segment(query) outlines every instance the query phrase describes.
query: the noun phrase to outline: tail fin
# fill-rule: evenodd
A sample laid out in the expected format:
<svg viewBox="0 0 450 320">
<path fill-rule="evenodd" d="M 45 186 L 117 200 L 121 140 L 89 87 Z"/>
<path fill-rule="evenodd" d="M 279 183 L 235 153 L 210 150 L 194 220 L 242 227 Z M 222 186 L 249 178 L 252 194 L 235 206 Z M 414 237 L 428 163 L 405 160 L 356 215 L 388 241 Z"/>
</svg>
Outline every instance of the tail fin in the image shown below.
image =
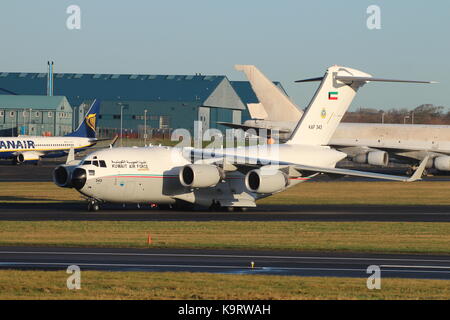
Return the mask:
<svg viewBox="0 0 450 320">
<path fill-rule="evenodd" d="M 359 81 L 359 80 L 347 82 L 337 80 L 337 76 L 361 77 L 363 79 L 367 79 L 370 75 L 354 69 L 338 66 L 333 66 L 328 69 L 323 78 L 313 78 L 306 81 L 322 81 L 309 105 L 305 113 L 295 128 L 291 137 L 287 144 L 327 145 L 329 141 L 355 96 L 357 91 L 367 81 Z"/>
<path fill-rule="evenodd" d="M 302 112 L 289 98 L 284 92 L 283 92 L 259 70 L 259 69 L 252 65 L 235 65 L 235 69 L 239 71 L 243 71 L 248 79 L 258 99 L 263 106 L 267 115 L 267 119 L 274 121 L 294 121 L 301 118 Z"/>
<path fill-rule="evenodd" d="M 374 81 L 387 82 L 420 83 L 437 83 L 432 81 L 401 80 L 395 79 L 375 78 L 368 74 L 354 69 L 340 66 L 334 66 L 329 68 L 323 77 L 301 80 L 296 82 L 322 81 L 309 105 L 306 112 L 300 120 L 293 132 L 288 144 L 327 145 L 356 94 L 357 90 L 366 83 Z"/>
<path fill-rule="evenodd" d="M 267 113 L 263 104 L 261 103 L 247 103 L 247 108 L 252 119 L 260 119 L 265 120 L 269 119 L 269 115 Z"/>
<path fill-rule="evenodd" d="M 78 127 L 75 131 L 65 136 L 79 137 L 96 138 L 96 121 L 100 106 L 100 100 L 94 100 L 85 117 L 83 122 L 80 123 Z"/>
</svg>

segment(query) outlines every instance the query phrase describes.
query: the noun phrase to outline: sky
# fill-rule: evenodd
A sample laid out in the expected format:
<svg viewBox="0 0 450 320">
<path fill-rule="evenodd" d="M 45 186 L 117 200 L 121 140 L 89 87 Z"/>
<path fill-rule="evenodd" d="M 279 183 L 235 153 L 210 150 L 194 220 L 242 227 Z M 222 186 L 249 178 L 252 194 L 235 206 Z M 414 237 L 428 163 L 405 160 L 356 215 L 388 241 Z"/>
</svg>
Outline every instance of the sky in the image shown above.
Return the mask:
<svg viewBox="0 0 450 320">
<path fill-rule="evenodd" d="M 413 84 L 369 83 L 360 90 L 349 110 L 368 108 L 384 109 L 399 108 L 412 109 L 425 102 L 450 108 L 450 40 L 450 1 L 444 0 L 425 1 L 353 0 L 340 1 L 262 0 L 130 0 L 126 1 L 98 0 L 33 0 L 2 1 L 0 5 L 1 50 L 0 71 L 15 72 L 46 72 L 47 60 L 55 61 L 55 72 L 82 73 L 197 74 L 227 75 L 230 80 L 246 80 L 244 74 L 233 69 L 235 64 L 254 64 L 270 79 L 281 82 L 292 99 L 302 108 L 306 107 L 317 87 L 317 83 L 295 84 L 294 80 L 322 76 L 328 67 L 336 64 L 358 69 L 378 77 L 415 80 L 434 80 L 440 83 L 431 85 Z M 71 4 L 80 7 L 80 29 L 69 29 L 66 24 L 70 16 L 66 11 Z M 366 21 L 372 17 L 366 12 L 370 4 L 380 7 L 380 29 L 369 29 Z"/>
</svg>

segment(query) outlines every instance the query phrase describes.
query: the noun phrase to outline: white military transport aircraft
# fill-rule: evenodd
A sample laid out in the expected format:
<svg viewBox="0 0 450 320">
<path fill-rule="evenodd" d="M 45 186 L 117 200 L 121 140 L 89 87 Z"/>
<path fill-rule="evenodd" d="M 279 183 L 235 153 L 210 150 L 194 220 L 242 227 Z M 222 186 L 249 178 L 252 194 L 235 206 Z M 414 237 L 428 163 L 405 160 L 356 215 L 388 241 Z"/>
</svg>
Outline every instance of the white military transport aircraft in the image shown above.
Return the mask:
<svg viewBox="0 0 450 320">
<path fill-rule="evenodd" d="M 282 191 L 323 173 L 337 175 L 347 175 L 407 182 L 419 180 L 426 163 L 427 157 L 411 177 L 396 176 L 335 168 L 336 163 L 346 157 L 346 154 L 326 146 L 359 88 L 370 80 L 370 75 L 354 69 L 338 66 L 331 66 L 326 72 L 305 114 L 298 123 L 288 143 L 221 149 L 202 149 L 159 147 L 131 148 L 112 148 L 91 153 L 80 162 L 72 161 L 55 169 L 53 177 L 55 184 L 61 187 L 75 188 L 88 199 L 88 210 L 98 211 L 102 202 L 131 203 L 155 203 L 161 205 L 185 206 L 196 205 L 210 207 L 241 208 L 254 207 L 256 200 Z"/>
</svg>

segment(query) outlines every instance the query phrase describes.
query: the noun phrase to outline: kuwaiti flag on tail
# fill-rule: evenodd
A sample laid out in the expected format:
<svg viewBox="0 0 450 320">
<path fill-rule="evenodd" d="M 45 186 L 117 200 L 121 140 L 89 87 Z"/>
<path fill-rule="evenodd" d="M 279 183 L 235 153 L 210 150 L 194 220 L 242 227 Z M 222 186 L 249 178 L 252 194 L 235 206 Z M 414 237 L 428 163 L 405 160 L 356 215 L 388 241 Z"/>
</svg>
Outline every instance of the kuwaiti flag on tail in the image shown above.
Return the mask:
<svg viewBox="0 0 450 320">
<path fill-rule="evenodd" d="M 338 100 L 338 92 L 328 92 L 328 99 L 331 100 Z"/>
</svg>

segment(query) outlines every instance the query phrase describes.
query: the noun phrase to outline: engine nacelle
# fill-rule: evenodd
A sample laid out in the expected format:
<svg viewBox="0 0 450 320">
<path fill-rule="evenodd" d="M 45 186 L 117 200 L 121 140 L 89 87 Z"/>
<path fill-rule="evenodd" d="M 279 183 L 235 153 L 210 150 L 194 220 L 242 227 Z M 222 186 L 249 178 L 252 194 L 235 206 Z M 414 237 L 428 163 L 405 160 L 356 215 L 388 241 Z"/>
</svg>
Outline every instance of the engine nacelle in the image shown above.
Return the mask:
<svg viewBox="0 0 450 320">
<path fill-rule="evenodd" d="M 256 169 L 249 171 L 245 177 L 245 184 L 248 190 L 252 192 L 259 193 L 272 193 L 283 190 L 289 183 L 289 180 L 286 174 L 278 170 L 271 170 Z"/>
<path fill-rule="evenodd" d="M 202 164 L 188 164 L 181 169 L 179 173 L 179 179 L 181 184 L 186 187 L 199 188 L 205 188 L 215 186 L 220 180 L 224 178 L 224 174 L 222 170 L 216 166 L 212 165 Z"/>
<path fill-rule="evenodd" d="M 439 170 L 442 171 L 450 171 L 450 156 L 439 156 L 434 159 L 434 167 Z"/>
<path fill-rule="evenodd" d="M 20 153 L 16 156 L 15 161 L 18 163 L 23 163 L 29 161 L 39 161 L 40 157 L 38 153 L 32 152 L 22 152 L 24 153 Z"/>
<path fill-rule="evenodd" d="M 64 164 L 66 165 L 60 165 L 54 169 L 53 174 L 53 181 L 57 186 L 62 187 L 72 188 L 73 187 L 72 182 L 72 174 L 78 165 L 70 165 Z"/>
<path fill-rule="evenodd" d="M 389 156 L 387 152 L 383 151 L 371 151 L 366 153 L 357 155 L 352 159 L 353 161 L 358 163 L 374 165 L 381 166 L 387 166 L 389 161 Z"/>
</svg>

